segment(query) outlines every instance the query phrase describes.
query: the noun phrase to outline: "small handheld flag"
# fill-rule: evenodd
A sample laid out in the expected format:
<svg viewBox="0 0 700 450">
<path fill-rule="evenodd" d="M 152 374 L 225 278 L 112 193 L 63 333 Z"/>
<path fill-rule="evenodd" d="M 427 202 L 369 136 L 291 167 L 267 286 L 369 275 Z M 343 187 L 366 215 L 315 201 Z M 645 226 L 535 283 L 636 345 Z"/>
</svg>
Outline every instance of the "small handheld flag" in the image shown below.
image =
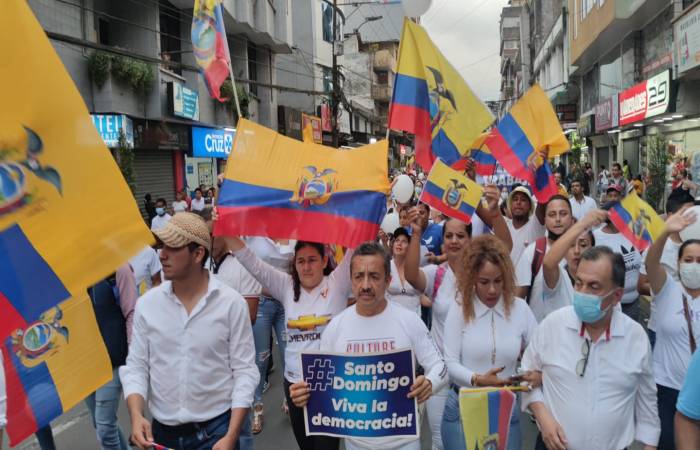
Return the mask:
<svg viewBox="0 0 700 450">
<path fill-rule="evenodd" d="M 515 393 L 508 389 L 469 389 L 461 388 L 459 395 L 459 403 L 463 429 L 468 450 L 506 450 L 507 448 L 511 418 L 515 404 L 516 397 Z"/>
<path fill-rule="evenodd" d="M 557 194 L 557 188 L 549 163 L 540 156 L 539 151 L 546 149 L 550 158 L 566 152 L 569 146 L 550 101 L 539 85 L 534 84 L 491 131 L 485 142 L 493 155 L 512 176 L 526 181 L 532 186 L 534 195 L 539 202 L 546 202 L 552 196 Z"/>
<path fill-rule="evenodd" d="M 439 159 L 434 163 L 426 181 L 424 188 L 420 196 L 421 201 L 437 209 L 447 216 L 460 220 L 466 223 L 471 223 L 471 219 L 481 199 L 483 191 L 481 187 L 461 173 L 453 170 Z"/>
<path fill-rule="evenodd" d="M 613 206 L 609 212 L 610 220 L 624 236 L 628 238 L 637 250 L 641 252 L 648 248 L 651 244 L 663 231 L 665 226 L 663 221 L 654 210 L 651 206 L 638 197 L 637 193 L 633 192 L 626 196 L 623 200 Z"/>
</svg>

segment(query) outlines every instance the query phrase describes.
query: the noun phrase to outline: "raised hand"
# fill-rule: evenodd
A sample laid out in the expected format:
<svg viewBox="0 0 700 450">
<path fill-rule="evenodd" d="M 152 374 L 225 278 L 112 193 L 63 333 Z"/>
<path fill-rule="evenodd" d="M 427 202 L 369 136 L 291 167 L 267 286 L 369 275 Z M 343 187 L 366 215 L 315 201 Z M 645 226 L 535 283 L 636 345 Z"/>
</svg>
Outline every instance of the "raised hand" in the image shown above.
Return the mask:
<svg viewBox="0 0 700 450">
<path fill-rule="evenodd" d="M 697 214 L 693 211 L 687 211 L 688 207 L 683 208 L 674 214 L 667 218 L 665 224 L 667 233 L 673 233 L 680 232 L 688 226 L 694 223 L 697 219 Z"/>
<path fill-rule="evenodd" d="M 595 227 L 605 222 L 608 216 L 608 212 L 604 210 L 600 209 L 595 209 L 588 212 L 580 221 L 580 222 L 586 229 Z"/>
</svg>

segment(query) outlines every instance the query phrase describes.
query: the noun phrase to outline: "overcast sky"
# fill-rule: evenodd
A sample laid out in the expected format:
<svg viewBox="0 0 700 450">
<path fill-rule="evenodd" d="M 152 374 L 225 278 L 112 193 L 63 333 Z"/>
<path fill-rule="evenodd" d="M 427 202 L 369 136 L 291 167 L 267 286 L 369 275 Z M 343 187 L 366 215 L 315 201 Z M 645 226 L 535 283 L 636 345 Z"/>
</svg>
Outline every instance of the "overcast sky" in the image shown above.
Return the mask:
<svg viewBox="0 0 700 450">
<path fill-rule="evenodd" d="M 462 75 L 469 85 L 483 101 L 498 100 L 500 79 L 499 68 L 500 64 L 499 47 L 499 22 L 501 9 L 508 4 L 508 0 L 433 0 L 431 8 L 422 18 L 422 22 L 433 40 L 447 58 Z"/>
</svg>

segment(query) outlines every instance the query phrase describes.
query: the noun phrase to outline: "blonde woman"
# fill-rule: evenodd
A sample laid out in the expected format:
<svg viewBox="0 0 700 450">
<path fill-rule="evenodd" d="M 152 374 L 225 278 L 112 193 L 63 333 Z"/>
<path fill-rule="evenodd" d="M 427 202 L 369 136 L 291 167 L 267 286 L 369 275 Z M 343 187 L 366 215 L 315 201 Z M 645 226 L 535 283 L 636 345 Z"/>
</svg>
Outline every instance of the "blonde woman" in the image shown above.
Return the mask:
<svg viewBox="0 0 700 450">
<path fill-rule="evenodd" d="M 525 301 L 514 296 L 515 284 L 510 253 L 501 240 L 490 234 L 473 238 L 463 255 L 456 276 L 460 297 L 452 304 L 446 319 L 444 333 L 444 354 L 452 384 L 443 415 L 441 433 L 445 450 L 466 449 L 466 444 L 459 412 L 458 393 L 460 387 L 497 387 L 513 384 L 520 353 L 529 340 L 530 336 L 537 324 L 535 317 Z M 511 418 L 508 445 L 508 450 L 519 450 L 521 446 L 519 411 L 516 407 Z"/>
</svg>

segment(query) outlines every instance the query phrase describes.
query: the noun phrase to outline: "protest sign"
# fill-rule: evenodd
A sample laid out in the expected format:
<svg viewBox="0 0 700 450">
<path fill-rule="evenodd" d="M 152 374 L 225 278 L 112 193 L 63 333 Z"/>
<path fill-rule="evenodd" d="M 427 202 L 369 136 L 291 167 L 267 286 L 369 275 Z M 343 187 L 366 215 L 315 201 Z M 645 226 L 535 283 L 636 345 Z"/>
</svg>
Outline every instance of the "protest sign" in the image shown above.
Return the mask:
<svg viewBox="0 0 700 450">
<path fill-rule="evenodd" d="M 414 380 L 414 359 L 411 349 L 395 352 L 362 356 L 324 353 L 305 353 L 301 355 L 304 380 L 310 384 L 311 394 L 309 401 L 304 411 L 307 435 L 325 435 L 341 437 L 385 437 L 390 436 L 417 437 L 418 433 L 416 400 L 407 397 Z"/>
</svg>

